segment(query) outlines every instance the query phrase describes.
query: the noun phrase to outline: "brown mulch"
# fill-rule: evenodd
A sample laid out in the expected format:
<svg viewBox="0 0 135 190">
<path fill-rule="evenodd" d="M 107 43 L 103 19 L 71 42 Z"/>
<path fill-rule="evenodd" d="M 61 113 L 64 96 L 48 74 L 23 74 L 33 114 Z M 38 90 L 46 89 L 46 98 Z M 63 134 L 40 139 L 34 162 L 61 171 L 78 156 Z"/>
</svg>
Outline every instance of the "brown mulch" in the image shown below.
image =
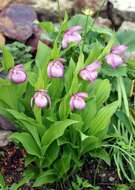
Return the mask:
<svg viewBox="0 0 135 190">
<path fill-rule="evenodd" d="M 24 167 L 24 158 L 23 160 L 25 153 L 26 152 L 22 149 L 17 148 L 14 144 L 10 143 L 12 144 L 10 144 L 6 147 L 4 149 L 4 154 L 0 160 L 0 164 L 1 172 L 4 177 L 5 181 L 8 185 L 18 182 L 21 178 L 23 173 Z"/>
</svg>

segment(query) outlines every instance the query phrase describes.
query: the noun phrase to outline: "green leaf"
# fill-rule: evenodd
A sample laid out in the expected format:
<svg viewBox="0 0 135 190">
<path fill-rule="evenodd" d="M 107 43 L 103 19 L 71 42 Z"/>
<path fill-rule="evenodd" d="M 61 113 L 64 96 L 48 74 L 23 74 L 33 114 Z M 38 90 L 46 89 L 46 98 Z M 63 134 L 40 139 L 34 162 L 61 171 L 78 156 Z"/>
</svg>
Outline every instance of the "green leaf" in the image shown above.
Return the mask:
<svg viewBox="0 0 135 190">
<path fill-rule="evenodd" d="M 130 186 L 129 188 L 128 186 L 124 184 L 120 184 L 120 186 L 119 184 L 116 190 L 130 190 Z"/>
<path fill-rule="evenodd" d="M 116 77 L 123 76 L 127 76 L 127 69 L 126 65 L 119 66 L 117 69 L 110 68 L 112 67 L 106 64 L 104 65 L 103 66 L 101 70 L 102 73 L 107 76 Z"/>
<path fill-rule="evenodd" d="M 71 97 L 68 96 L 64 97 L 60 104 L 59 109 L 59 116 L 61 120 L 68 118 L 67 117 L 70 112 L 70 108 L 69 101 L 70 103 L 70 98 Z"/>
<path fill-rule="evenodd" d="M 7 190 L 6 185 L 4 179 L 4 178 L 0 172 L 0 190 Z"/>
<path fill-rule="evenodd" d="M 45 184 L 49 184 L 55 182 L 57 180 L 57 176 L 54 170 L 52 169 L 46 171 L 38 177 L 37 178 L 33 185 L 33 187 L 40 187 Z"/>
<path fill-rule="evenodd" d="M 44 127 L 39 125 L 41 124 L 37 124 L 35 120 L 29 117 L 22 113 L 20 113 L 14 110 L 6 109 L 7 112 L 13 115 L 13 117 L 17 119 L 20 123 L 21 125 L 22 123 L 23 128 L 27 130 L 33 137 L 39 148 L 41 148 L 41 145 L 39 136 L 38 129 Z"/>
<path fill-rule="evenodd" d="M 111 38 L 106 46 L 103 50 L 99 57 L 96 59 L 101 60 L 102 60 L 106 54 L 107 56 L 108 52 L 109 54 L 112 47 L 116 40 L 114 33 L 111 37 Z"/>
<path fill-rule="evenodd" d="M 74 129 L 78 130 L 82 130 L 82 126 L 83 128 L 84 123 L 83 119 L 81 115 L 76 113 L 71 113 L 70 115 L 70 119 L 78 121 L 79 122 L 73 125 Z"/>
<path fill-rule="evenodd" d="M 93 31 L 100 34 L 101 35 L 106 36 L 104 37 L 109 37 L 110 38 L 113 34 L 112 30 L 110 28 L 106 27 L 102 27 L 95 24 L 92 28 L 92 32 Z"/>
<path fill-rule="evenodd" d="M 88 57 L 85 62 L 85 65 L 91 64 L 93 62 L 97 59 L 97 56 L 98 58 L 101 53 L 102 49 L 103 48 L 99 42 L 95 42 L 97 43 L 93 44 L 92 49 L 90 49 L 90 53 L 89 53 Z"/>
<path fill-rule="evenodd" d="M 96 97 L 96 101 L 97 107 L 98 108 L 109 98 L 111 89 L 111 85 L 108 79 L 104 79 L 106 80 L 97 80 L 93 83 L 91 84 L 89 92 L 91 96 L 95 96 Z"/>
<path fill-rule="evenodd" d="M 0 46 L 0 50 L 1 49 L 3 54 L 2 65 L 4 69 L 4 70 L 8 71 L 10 68 L 14 67 L 14 60 L 10 52 L 6 47 L 2 46 Z"/>
<path fill-rule="evenodd" d="M 55 161 L 58 156 L 59 152 L 59 147 L 57 141 L 54 141 L 48 148 L 46 152 L 46 155 L 44 160 L 43 167 L 45 167 L 49 168 L 54 161 Z"/>
<path fill-rule="evenodd" d="M 101 149 L 95 149 L 95 150 L 90 152 L 90 155 L 95 158 L 98 158 L 104 161 L 110 166 L 111 162 L 111 160 L 110 156 L 105 150 Z"/>
<path fill-rule="evenodd" d="M 36 157 L 35 157 L 31 155 L 27 155 L 25 158 L 25 167 L 27 167 L 33 162 L 36 160 Z"/>
<path fill-rule="evenodd" d="M 82 26 L 83 29 L 85 29 L 86 22 L 87 18 L 87 16 L 82 14 L 77 14 L 71 18 L 68 23 L 69 27 L 76 26 L 74 25 L 78 25 Z M 92 19 L 93 18 L 89 17 L 87 27 L 87 32 L 89 30 L 92 24 Z"/>
<path fill-rule="evenodd" d="M 101 146 L 101 141 L 99 140 L 100 139 L 94 136 L 85 136 L 85 138 L 84 138 L 84 134 L 81 134 L 84 139 L 82 142 L 81 145 L 81 152 L 80 150 L 81 155 L 87 154 L 86 153 L 98 148 L 99 147 Z"/>
<path fill-rule="evenodd" d="M 0 100 L 2 100 L 4 102 L 8 105 L 8 108 L 17 109 L 18 109 L 18 103 L 20 100 L 20 99 L 24 93 L 26 89 L 26 83 L 25 83 L 18 85 L 10 83 L 8 80 L 0 79 L 0 92 L 1 90 L 0 96 Z M 6 93 L 6 97 L 5 95 Z"/>
<path fill-rule="evenodd" d="M 53 47 L 51 54 L 51 59 L 55 60 L 56 59 L 60 57 L 60 50 L 57 43 L 58 43 L 58 41 L 56 37 Z"/>
<path fill-rule="evenodd" d="M 20 133 L 18 132 L 11 134 L 10 139 L 16 140 L 20 142 L 24 147 L 27 152 L 31 155 L 36 155 L 34 156 L 40 157 L 40 150 L 37 145 L 33 138 L 29 133 L 23 132 Z"/>
<path fill-rule="evenodd" d="M 41 128 L 39 123 L 39 126 L 32 122 L 33 123 L 30 123 L 26 121 L 21 121 L 21 122 L 23 125 L 26 130 L 27 128 L 27 130 L 33 137 L 39 148 L 41 148 L 41 142 L 40 141 L 38 129 Z"/>
<path fill-rule="evenodd" d="M 45 29 L 45 32 L 55 32 L 55 28 L 53 24 L 54 23 L 47 21 L 49 22 L 40 22 L 39 25 L 44 31 Z"/>
<path fill-rule="evenodd" d="M 44 89 L 47 85 L 48 81 L 47 74 L 45 78 L 45 70 L 44 69 L 40 69 L 39 67 L 38 71 L 38 75 L 36 79 L 36 81 L 34 85 L 34 87 L 36 90 L 40 89 Z"/>
<path fill-rule="evenodd" d="M 65 145 L 63 149 L 64 150 L 62 155 L 61 158 L 58 158 L 55 163 L 54 165 L 54 169 L 55 167 L 57 174 L 58 172 L 58 178 L 63 178 L 63 175 L 67 173 L 70 168 L 70 164 L 71 160 L 72 152 L 70 148 L 67 148 L 69 147 Z"/>
<path fill-rule="evenodd" d="M 21 186 L 22 187 L 24 184 L 27 184 L 33 176 L 33 173 L 31 173 L 31 175 L 24 176 L 19 182 L 19 183 L 16 184 L 15 182 L 10 188 L 10 190 L 19 190 Z"/>
<path fill-rule="evenodd" d="M 52 100 L 52 102 L 58 101 L 61 97 L 63 90 L 64 86 L 64 82 L 62 78 L 53 78 L 55 79 L 51 79 L 51 83 L 48 90 L 49 92 L 49 94 Z"/>
<path fill-rule="evenodd" d="M 75 67 L 75 63 L 71 57 L 69 64 L 65 73 L 65 84 L 66 92 L 68 92 L 71 86 L 74 75 Z"/>
<path fill-rule="evenodd" d="M 84 131 L 86 131 L 88 129 L 89 123 L 93 118 L 96 114 L 97 112 L 96 98 L 94 97 L 95 98 L 91 98 L 87 101 L 86 108 L 83 110 L 82 110 L 80 114 L 81 114 L 84 124 L 83 128 L 81 129 Z"/>
<path fill-rule="evenodd" d="M 50 57 L 51 50 L 48 46 L 41 42 L 39 42 L 36 56 L 35 60 L 36 64 L 36 66 L 40 68 L 45 68 L 43 67 L 47 64 Z"/>
<path fill-rule="evenodd" d="M 84 66 L 84 54 L 82 53 L 80 53 L 77 64 L 75 69 L 74 76 L 72 82 L 71 87 L 69 91 L 69 95 L 73 94 L 77 92 L 79 88 L 79 82 L 78 75 L 80 71 Z"/>
<path fill-rule="evenodd" d="M 51 126 L 44 134 L 41 141 L 43 146 L 43 154 L 45 153 L 47 149 L 51 144 L 53 141 L 57 139 L 63 135 L 67 127 L 68 127 L 73 124 L 77 123 L 77 121 L 72 120 L 68 119 L 63 121 L 58 121 L 56 122 L 52 125 Z"/>
<path fill-rule="evenodd" d="M 135 36 L 134 38 L 135 34 L 135 31 L 131 29 L 132 30 L 124 31 L 120 31 L 116 33 L 116 36 L 120 44 L 123 44 L 128 46 L 127 52 L 128 51 L 130 52 L 135 51 Z"/>
<path fill-rule="evenodd" d="M 94 120 L 90 121 L 89 129 L 89 133 L 94 136 L 100 135 L 99 133 L 103 131 L 103 130 L 107 130 L 109 124 L 112 116 L 116 111 L 118 106 L 118 101 L 116 101 L 112 103 L 107 105 L 107 106 L 104 107 L 99 110 L 96 115 L 93 119 Z"/>
<path fill-rule="evenodd" d="M 71 130 L 70 128 L 67 132 L 66 130 L 66 134 L 65 132 L 64 136 L 60 137 L 57 141 L 58 141 L 58 144 L 59 146 L 68 145 L 73 149 L 76 149 L 77 150 L 80 146 L 81 139 L 79 131 L 76 130 L 78 129 L 74 129 L 74 124 Z"/>
<path fill-rule="evenodd" d="M 133 128 L 131 120 L 129 119 L 125 113 L 125 111 L 124 113 L 121 109 L 120 111 L 116 112 L 116 115 L 121 122 L 125 125 L 130 132 L 131 132 L 132 126 Z"/>
</svg>

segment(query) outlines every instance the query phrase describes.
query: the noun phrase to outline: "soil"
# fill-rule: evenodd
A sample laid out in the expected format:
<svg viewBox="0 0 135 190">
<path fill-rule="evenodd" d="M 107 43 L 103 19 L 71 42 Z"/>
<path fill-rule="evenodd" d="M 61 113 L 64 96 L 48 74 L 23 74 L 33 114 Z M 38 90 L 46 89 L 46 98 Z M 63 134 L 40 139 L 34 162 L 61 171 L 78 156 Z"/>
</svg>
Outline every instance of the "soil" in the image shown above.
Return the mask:
<svg viewBox="0 0 135 190">
<path fill-rule="evenodd" d="M 23 160 L 25 153 L 26 152 L 22 149 L 20 149 L 13 144 L 12 143 L 10 144 L 6 147 L 3 149 L 4 153 L 5 154 L 1 157 L 0 162 L 0 164 L 1 172 L 4 177 L 5 181 L 8 185 L 10 185 L 14 183 L 19 181 L 21 178 L 23 173 L 24 167 L 24 158 Z"/>
<path fill-rule="evenodd" d="M 101 187 L 101 190 L 111 190 L 116 189 L 116 185 L 122 183 L 119 179 L 115 168 L 114 167 L 110 167 L 103 162 L 98 160 L 86 160 L 87 164 L 83 166 L 83 168 L 76 174 L 84 179 L 88 179 L 89 182 L 97 186 Z M 12 143 L 3 149 L 3 155 L 1 156 L 0 163 L 1 172 L 4 177 L 6 184 L 10 186 L 11 184 L 16 183 L 21 179 L 24 169 L 24 158 L 26 154 L 26 152 L 22 149 L 18 148 L 17 146 Z M 52 187 L 51 187 L 45 188 L 47 187 L 40 188 L 40 190 L 49 189 L 58 190 L 68 190 L 68 183 L 63 184 L 56 184 Z M 24 190 L 39 190 L 39 189 L 32 188 L 30 184 L 26 185 L 21 189 Z M 72 181 L 74 177 L 71 177 Z M 135 190 L 134 186 L 132 190 Z"/>
</svg>

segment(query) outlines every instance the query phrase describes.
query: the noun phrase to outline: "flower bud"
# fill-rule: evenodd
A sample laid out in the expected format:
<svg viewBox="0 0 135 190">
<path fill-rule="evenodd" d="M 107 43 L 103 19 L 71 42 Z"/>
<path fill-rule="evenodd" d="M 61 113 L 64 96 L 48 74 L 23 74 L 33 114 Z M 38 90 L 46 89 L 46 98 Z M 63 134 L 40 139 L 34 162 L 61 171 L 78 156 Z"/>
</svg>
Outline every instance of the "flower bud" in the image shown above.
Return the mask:
<svg viewBox="0 0 135 190">
<path fill-rule="evenodd" d="M 9 71 L 8 75 L 8 79 L 14 83 L 19 84 L 25 82 L 27 78 L 27 75 L 22 64 L 18 65 L 17 65 Z"/>
<path fill-rule="evenodd" d="M 124 55 L 125 52 L 128 47 L 124 45 L 120 45 L 113 47 L 111 51 L 113 54 L 122 55 L 120 56 Z"/>
<path fill-rule="evenodd" d="M 40 108 L 44 108 L 51 105 L 51 101 L 50 97 L 47 92 L 46 90 L 41 89 L 39 90 L 38 90 L 32 98 L 31 101 L 31 107 L 33 103 L 34 100 L 35 105 Z"/>
<path fill-rule="evenodd" d="M 92 82 L 92 81 L 96 80 L 96 79 L 98 75 L 97 68 L 98 70 L 101 66 L 99 62 L 97 61 L 93 62 L 95 63 L 90 64 L 80 71 L 80 77 L 84 80 Z"/>
<path fill-rule="evenodd" d="M 63 63 L 66 61 L 62 58 L 60 58 L 56 60 L 49 63 L 48 66 L 47 71 L 49 79 L 50 78 L 59 78 L 64 76 L 64 68 Z"/>
<path fill-rule="evenodd" d="M 123 60 L 119 55 L 113 54 L 112 53 L 106 56 L 106 62 L 110 65 L 111 65 L 113 69 L 114 67 L 114 69 L 120 65 L 123 64 Z"/>
<path fill-rule="evenodd" d="M 80 43 L 81 39 L 81 36 L 78 32 L 79 29 L 80 31 L 81 27 L 82 26 L 77 25 L 79 26 L 74 26 L 72 27 L 64 33 L 64 36 L 62 42 L 62 46 L 63 48 L 67 48 L 69 44 L 69 43 L 73 42 Z"/>
<path fill-rule="evenodd" d="M 72 96 L 70 100 L 70 106 L 71 110 L 77 109 L 80 110 L 84 109 L 86 107 L 85 98 L 89 97 L 88 96 L 88 94 L 84 92 L 79 92 L 81 93 L 78 93 Z"/>
</svg>

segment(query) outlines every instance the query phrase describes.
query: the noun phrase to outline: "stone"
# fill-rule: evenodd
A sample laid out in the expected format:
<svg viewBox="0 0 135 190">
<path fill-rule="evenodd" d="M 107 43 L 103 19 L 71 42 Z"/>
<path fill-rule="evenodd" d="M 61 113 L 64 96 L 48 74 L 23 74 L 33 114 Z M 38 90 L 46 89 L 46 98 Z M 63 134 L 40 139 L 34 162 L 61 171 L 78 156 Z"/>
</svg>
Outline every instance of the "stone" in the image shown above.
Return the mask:
<svg viewBox="0 0 135 190">
<path fill-rule="evenodd" d="M 112 25 L 112 24 L 110 20 L 106 18 L 98 17 L 96 20 L 95 24 L 101 27 L 109 27 L 109 29 Z"/>
<path fill-rule="evenodd" d="M 2 10 L 9 5 L 12 1 L 13 0 L 0 0 L 0 10 Z"/>
<path fill-rule="evenodd" d="M 110 178 L 109 176 L 109 180 L 110 182 L 114 182 L 115 180 L 115 178 L 111 176 Z"/>
<path fill-rule="evenodd" d="M 0 147 L 4 147 L 8 145 L 10 141 L 9 140 L 8 138 L 11 133 L 11 131 L 6 131 L 0 130 Z"/>
<path fill-rule="evenodd" d="M 122 16 L 124 20 L 129 21 L 134 21 L 135 15 L 135 1 L 133 0 L 122 0 L 124 1 L 120 0 L 109 0 L 113 5 L 115 12 Z"/>
<path fill-rule="evenodd" d="M 119 31 L 123 31 L 134 30 L 135 32 L 135 23 L 134 22 L 124 21 L 119 29 Z"/>
<path fill-rule="evenodd" d="M 4 35 L 0 33 L 0 45 L 5 45 L 6 40 L 4 36 L 2 36 Z"/>
<path fill-rule="evenodd" d="M 10 4 L 15 3 L 29 4 L 31 4 L 33 0 L 0 0 L 0 10 L 2 10 L 9 6 Z"/>
<path fill-rule="evenodd" d="M 33 27 L 33 21 L 37 19 L 37 17 L 35 11 L 29 6 L 21 4 L 13 4 L 11 5 L 0 13 L 0 32 L 2 33 L 9 38 L 14 39 L 16 40 L 25 42 L 33 33 L 32 25 Z"/>
<path fill-rule="evenodd" d="M 99 10 L 103 10 L 105 8 L 106 4 L 107 3 L 103 0 L 82 0 L 84 1 L 80 0 L 75 0 L 74 6 L 73 6 L 75 10 L 78 10 L 80 12 L 81 9 L 88 8 L 93 11 L 93 15 L 94 14 Z"/>
<path fill-rule="evenodd" d="M 49 0 L 37 0 L 39 1 L 35 0 L 32 0 L 31 3 L 32 7 L 36 9 L 35 10 L 38 12 L 49 11 L 51 12 L 59 10 L 58 9 L 57 1 Z M 65 0 L 60 0 L 60 7 L 61 11 L 65 11 L 63 10 L 68 9 L 72 8 L 73 4 L 73 1 Z"/>
<path fill-rule="evenodd" d="M 8 131 L 16 131 L 17 130 L 14 124 L 6 118 L 4 116 L 0 115 L 0 128 L 1 128 Z"/>
<path fill-rule="evenodd" d="M 16 3 L 20 3 L 29 5 L 33 8 L 34 8 L 37 13 L 42 14 L 46 16 L 46 14 L 50 14 L 47 16 L 51 17 L 51 13 L 53 15 L 57 15 L 58 13 L 58 8 L 57 1 L 55 0 L 20 0 L 0 0 L 0 10 L 5 9 L 3 8 L 7 7 L 11 4 Z M 60 4 L 60 8 L 62 13 L 66 10 L 70 12 L 72 10 L 74 10 L 76 12 L 81 12 L 79 11 L 85 8 L 90 8 L 94 13 L 98 10 L 105 8 L 106 2 L 103 7 L 103 4 L 104 0 L 70 0 L 59 0 Z"/>
</svg>

